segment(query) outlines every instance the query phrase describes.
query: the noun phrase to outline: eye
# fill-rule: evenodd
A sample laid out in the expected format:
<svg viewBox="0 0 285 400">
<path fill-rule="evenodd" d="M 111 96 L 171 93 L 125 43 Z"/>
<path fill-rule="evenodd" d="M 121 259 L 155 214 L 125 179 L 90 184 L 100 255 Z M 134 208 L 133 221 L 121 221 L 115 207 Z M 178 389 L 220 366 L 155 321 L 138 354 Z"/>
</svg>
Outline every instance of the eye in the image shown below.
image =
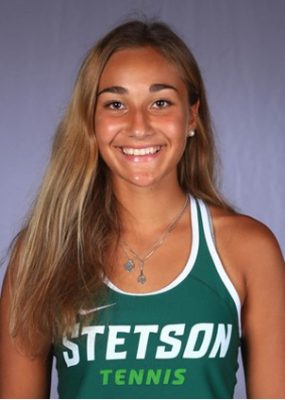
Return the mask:
<svg viewBox="0 0 285 400">
<path fill-rule="evenodd" d="M 153 104 L 153 107 L 158 109 L 165 108 L 171 105 L 172 103 L 168 100 L 162 99 L 158 99 L 160 100 L 156 100 Z"/>
<path fill-rule="evenodd" d="M 110 109 L 113 110 L 120 110 L 124 109 L 124 104 L 122 102 L 118 101 L 110 101 L 105 104 L 105 107 Z"/>
</svg>

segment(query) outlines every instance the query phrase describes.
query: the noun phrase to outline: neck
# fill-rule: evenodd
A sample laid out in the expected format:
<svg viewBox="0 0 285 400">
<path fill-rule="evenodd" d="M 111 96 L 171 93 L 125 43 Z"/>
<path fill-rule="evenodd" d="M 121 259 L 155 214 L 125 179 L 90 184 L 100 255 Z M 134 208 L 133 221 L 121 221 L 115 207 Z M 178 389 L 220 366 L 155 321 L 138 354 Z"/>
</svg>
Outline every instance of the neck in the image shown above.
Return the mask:
<svg viewBox="0 0 285 400">
<path fill-rule="evenodd" d="M 143 188 L 127 185 L 124 187 L 116 188 L 115 193 L 119 203 L 119 210 L 122 227 L 122 234 L 131 232 L 139 234 L 141 232 L 146 234 L 157 230 L 159 232 L 175 217 L 185 202 L 185 194 L 178 184 L 174 187 L 164 188 L 163 190 L 160 188 Z"/>
</svg>

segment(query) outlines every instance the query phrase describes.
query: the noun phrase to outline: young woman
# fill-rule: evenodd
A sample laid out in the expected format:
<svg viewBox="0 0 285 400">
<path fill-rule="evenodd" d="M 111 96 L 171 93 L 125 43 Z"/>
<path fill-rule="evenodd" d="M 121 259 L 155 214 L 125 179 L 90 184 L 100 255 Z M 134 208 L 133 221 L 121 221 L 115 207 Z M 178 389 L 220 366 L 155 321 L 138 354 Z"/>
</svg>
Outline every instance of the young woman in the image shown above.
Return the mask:
<svg viewBox="0 0 285 400">
<path fill-rule="evenodd" d="M 213 174 L 214 154 L 212 131 L 204 87 L 196 61 L 182 40 L 164 24 L 132 21 L 112 30 L 89 52 L 81 68 L 70 104 L 56 134 L 49 165 L 33 209 L 25 225 L 14 242 L 1 300 L 1 397 L 41 398 L 49 395 L 51 359 L 55 354 L 59 378 L 59 393 L 61 397 L 86 398 L 231 398 L 234 391 L 238 348 L 242 343 L 248 397 L 285 398 L 285 273 L 283 259 L 276 240 L 266 227 L 251 218 L 237 214 L 222 199 L 215 186 Z"/>
</svg>

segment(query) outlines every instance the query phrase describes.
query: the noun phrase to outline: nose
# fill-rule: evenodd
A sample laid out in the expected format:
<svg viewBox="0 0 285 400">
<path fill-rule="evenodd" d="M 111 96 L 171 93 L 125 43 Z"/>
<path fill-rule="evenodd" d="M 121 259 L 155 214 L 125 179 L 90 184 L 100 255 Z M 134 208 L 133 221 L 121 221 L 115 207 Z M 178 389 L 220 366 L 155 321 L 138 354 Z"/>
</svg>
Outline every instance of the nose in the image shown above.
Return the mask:
<svg viewBox="0 0 285 400">
<path fill-rule="evenodd" d="M 139 139 L 142 139 L 152 134 L 152 131 L 149 119 L 147 115 L 147 112 L 143 110 L 136 110 L 134 111 L 133 111 L 130 117 L 129 125 L 128 130 L 129 132 L 129 136 Z"/>
</svg>

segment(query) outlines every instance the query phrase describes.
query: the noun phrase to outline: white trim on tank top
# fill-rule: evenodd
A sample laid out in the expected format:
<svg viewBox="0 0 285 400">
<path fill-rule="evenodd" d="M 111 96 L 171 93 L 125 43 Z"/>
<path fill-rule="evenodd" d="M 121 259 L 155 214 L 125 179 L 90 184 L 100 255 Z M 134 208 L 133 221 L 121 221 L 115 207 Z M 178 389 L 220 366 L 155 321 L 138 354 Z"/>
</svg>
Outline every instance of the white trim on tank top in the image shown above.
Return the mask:
<svg viewBox="0 0 285 400">
<path fill-rule="evenodd" d="M 213 232 L 211 229 L 211 220 L 210 213 L 205 204 L 202 200 L 198 199 L 198 202 L 200 207 L 202 219 L 203 227 L 208 248 L 214 264 L 219 275 L 221 280 L 232 298 L 235 304 L 237 310 L 240 336 L 241 336 L 241 304 L 240 299 L 238 293 L 226 271 L 221 260 L 215 245 L 214 241 Z"/>
<path fill-rule="evenodd" d="M 109 279 L 105 278 L 105 283 L 108 287 L 117 292 L 125 295 L 134 296 L 148 296 L 160 294 L 169 291 L 177 286 L 188 276 L 192 269 L 195 263 L 197 256 L 199 245 L 199 227 L 198 220 L 197 205 L 195 199 L 189 195 L 190 203 L 191 224 L 192 236 L 192 244 L 189 257 L 185 266 L 178 276 L 171 282 L 167 285 L 158 290 L 149 292 L 141 293 L 130 292 L 124 291 L 119 288 L 112 283 Z"/>
</svg>

